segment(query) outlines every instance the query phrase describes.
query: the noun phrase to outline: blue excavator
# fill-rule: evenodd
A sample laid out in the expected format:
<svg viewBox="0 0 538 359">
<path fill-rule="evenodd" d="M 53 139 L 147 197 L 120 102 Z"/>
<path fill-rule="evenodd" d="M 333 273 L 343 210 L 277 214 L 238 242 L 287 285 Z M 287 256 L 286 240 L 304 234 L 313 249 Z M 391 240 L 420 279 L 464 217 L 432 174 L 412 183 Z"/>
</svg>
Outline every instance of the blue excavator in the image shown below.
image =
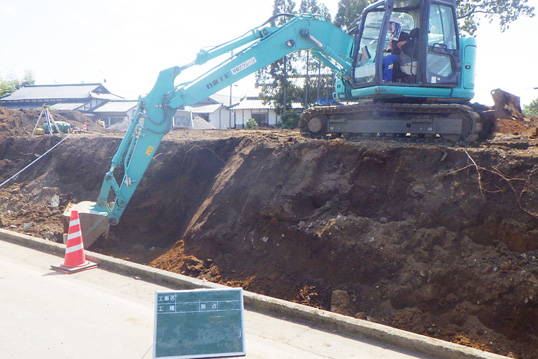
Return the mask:
<svg viewBox="0 0 538 359">
<path fill-rule="evenodd" d="M 301 133 L 309 137 L 366 136 L 405 136 L 430 137 L 447 141 L 476 141 L 484 135 L 481 117 L 468 105 L 474 94 L 474 78 L 476 45 L 474 37 L 459 37 L 455 10 L 456 0 L 381 0 L 367 7 L 362 13 L 357 27 L 348 33 L 316 15 L 275 15 L 289 17 L 285 24 L 277 27 L 265 26 L 271 20 L 240 37 L 211 49 L 200 51 L 193 62 L 161 71 L 153 88 L 147 95 L 139 99 L 138 108 L 105 176 L 96 202 L 83 202 L 67 207 L 66 216 L 73 208 L 79 212 L 85 245 L 89 246 L 100 236 L 108 233 L 109 225 L 118 223 L 165 134 L 170 130 L 173 117 L 177 110 L 196 103 L 295 51 L 310 50 L 313 55 L 335 73 L 335 92 L 333 96 L 339 105 L 314 107 L 304 111 L 299 122 Z M 220 57 L 226 58 L 219 64 L 193 80 L 175 84 L 177 77 L 186 69 Z M 123 166 L 123 174 L 114 173 Z"/>
</svg>

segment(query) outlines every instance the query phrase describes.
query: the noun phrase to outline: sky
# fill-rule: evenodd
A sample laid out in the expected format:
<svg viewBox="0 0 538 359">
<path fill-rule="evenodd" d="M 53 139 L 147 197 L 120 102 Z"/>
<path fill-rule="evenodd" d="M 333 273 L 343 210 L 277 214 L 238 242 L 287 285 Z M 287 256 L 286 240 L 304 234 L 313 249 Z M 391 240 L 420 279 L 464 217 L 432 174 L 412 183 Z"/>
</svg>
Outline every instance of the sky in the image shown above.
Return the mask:
<svg viewBox="0 0 538 359">
<path fill-rule="evenodd" d="M 237 37 L 262 24 L 271 16 L 274 0 L 95 0 L 91 1 L 73 0 L 1 0 L 0 5 L 0 76 L 4 79 L 11 77 L 20 78 L 30 70 L 37 84 L 103 83 L 108 90 L 127 99 L 135 99 L 151 90 L 159 72 L 167 68 L 192 62 L 199 50 L 221 44 Z M 535 40 L 538 33 L 538 17 L 530 19 L 523 17 L 502 34 L 497 23 L 490 24 L 485 21 L 480 25 L 477 36 L 476 102 L 492 105 L 490 91 L 499 88 L 521 97 L 521 104 L 528 104 L 538 96 L 538 67 L 534 65 L 538 56 L 538 47 Z M 232 87 L 233 96 L 255 95 L 253 74 Z M 190 80 L 202 71 L 207 71 L 207 68 L 185 70 L 176 80 L 176 84 Z M 334 19 L 339 0 L 319 0 L 327 6 Z M 538 0 L 529 0 L 529 4 L 538 8 Z"/>
</svg>

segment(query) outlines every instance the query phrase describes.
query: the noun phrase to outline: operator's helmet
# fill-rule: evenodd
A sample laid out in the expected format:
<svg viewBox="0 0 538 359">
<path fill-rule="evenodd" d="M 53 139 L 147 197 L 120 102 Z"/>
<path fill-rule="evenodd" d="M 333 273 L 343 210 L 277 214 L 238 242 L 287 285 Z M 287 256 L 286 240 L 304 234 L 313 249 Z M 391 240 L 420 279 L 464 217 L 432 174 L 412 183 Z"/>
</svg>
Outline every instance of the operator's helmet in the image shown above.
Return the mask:
<svg viewBox="0 0 538 359">
<path fill-rule="evenodd" d="M 388 28 L 391 38 L 391 40 L 396 41 L 398 41 L 401 33 L 401 26 L 400 22 L 396 19 L 395 20 L 394 18 L 389 21 L 389 28 Z"/>
</svg>

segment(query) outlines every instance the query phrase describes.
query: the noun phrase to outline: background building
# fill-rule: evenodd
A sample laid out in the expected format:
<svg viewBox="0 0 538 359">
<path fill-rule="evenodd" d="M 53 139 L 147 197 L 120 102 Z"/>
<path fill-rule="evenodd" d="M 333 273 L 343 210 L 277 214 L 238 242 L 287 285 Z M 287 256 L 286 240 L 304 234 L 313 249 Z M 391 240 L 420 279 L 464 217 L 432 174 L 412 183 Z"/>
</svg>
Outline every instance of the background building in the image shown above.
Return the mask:
<svg viewBox="0 0 538 359">
<path fill-rule="evenodd" d="M 38 85 L 27 86 L 20 89 L 11 94 L 0 99 L 0 106 L 13 109 L 37 109 L 47 106 L 54 110 L 79 111 L 95 121 L 100 120 L 104 122 L 106 127 L 114 126 L 120 128 L 127 128 L 128 124 L 135 114 L 137 101 L 125 99 L 110 92 L 103 84 L 97 83 L 90 84 Z M 193 118 L 197 121 L 198 127 L 203 128 L 226 129 L 242 129 L 250 119 L 255 120 L 259 127 L 272 127 L 281 121 L 273 107 L 254 97 L 241 98 L 223 94 L 215 94 L 192 106 L 187 106 L 174 119 L 173 128 L 180 128 L 185 127 L 183 123 L 187 117 L 187 127 L 193 126 Z M 292 107 L 300 112 L 302 107 L 295 103 Z M 206 120 L 208 126 L 200 122 L 200 119 Z M 189 117 L 184 113 L 189 113 Z"/>
<path fill-rule="evenodd" d="M 247 122 L 251 119 L 255 120 L 259 127 L 273 127 L 281 121 L 274 108 L 274 107 L 269 104 L 264 104 L 261 100 L 256 97 L 247 97 L 238 104 L 232 107 L 232 109 L 235 113 L 234 128 L 245 128 Z M 295 103 L 291 105 L 295 111 L 301 112 L 302 108 L 301 104 Z"/>
</svg>

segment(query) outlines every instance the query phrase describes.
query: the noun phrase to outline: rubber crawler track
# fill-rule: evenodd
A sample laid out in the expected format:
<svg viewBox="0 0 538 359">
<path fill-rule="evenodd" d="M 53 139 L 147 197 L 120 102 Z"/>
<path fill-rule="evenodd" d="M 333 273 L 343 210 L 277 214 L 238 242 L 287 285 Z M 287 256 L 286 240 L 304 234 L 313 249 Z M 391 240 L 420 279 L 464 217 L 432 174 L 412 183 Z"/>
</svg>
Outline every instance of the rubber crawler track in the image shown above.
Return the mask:
<svg viewBox="0 0 538 359">
<path fill-rule="evenodd" d="M 457 141 L 472 142 L 488 137 L 487 129 L 482 125 L 481 116 L 469 106 L 461 104 L 413 104 L 391 103 L 382 103 L 370 101 L 364 103 L 342 106 L 314 107 L 307 110 L 303 113 L 299 122 L 299 127 L 302 135 L 309 137 L 323 137 L 328 133 L 322 133 L 312 134 L 309 129 L 308 122 L 315 116 L 324 115 L 329 118 L 336 115 L 341 116 L 351 115 L 355 118 L 373 118 L 381 116 L 385 117 L 389 117 L 393 114 L 399 117 L 405 116 L 406 120 L 410 119 L 409 115 L 415 115 L 419 116 L 428 115 L 443 118 L 453 114 L 463 117 L 464 121 L 463 129 Z M 359 135 L 359 133 L 355 133 L 351 135 Z M 443 137 L 442 133 L 438 134 Z"/>
</svg>

